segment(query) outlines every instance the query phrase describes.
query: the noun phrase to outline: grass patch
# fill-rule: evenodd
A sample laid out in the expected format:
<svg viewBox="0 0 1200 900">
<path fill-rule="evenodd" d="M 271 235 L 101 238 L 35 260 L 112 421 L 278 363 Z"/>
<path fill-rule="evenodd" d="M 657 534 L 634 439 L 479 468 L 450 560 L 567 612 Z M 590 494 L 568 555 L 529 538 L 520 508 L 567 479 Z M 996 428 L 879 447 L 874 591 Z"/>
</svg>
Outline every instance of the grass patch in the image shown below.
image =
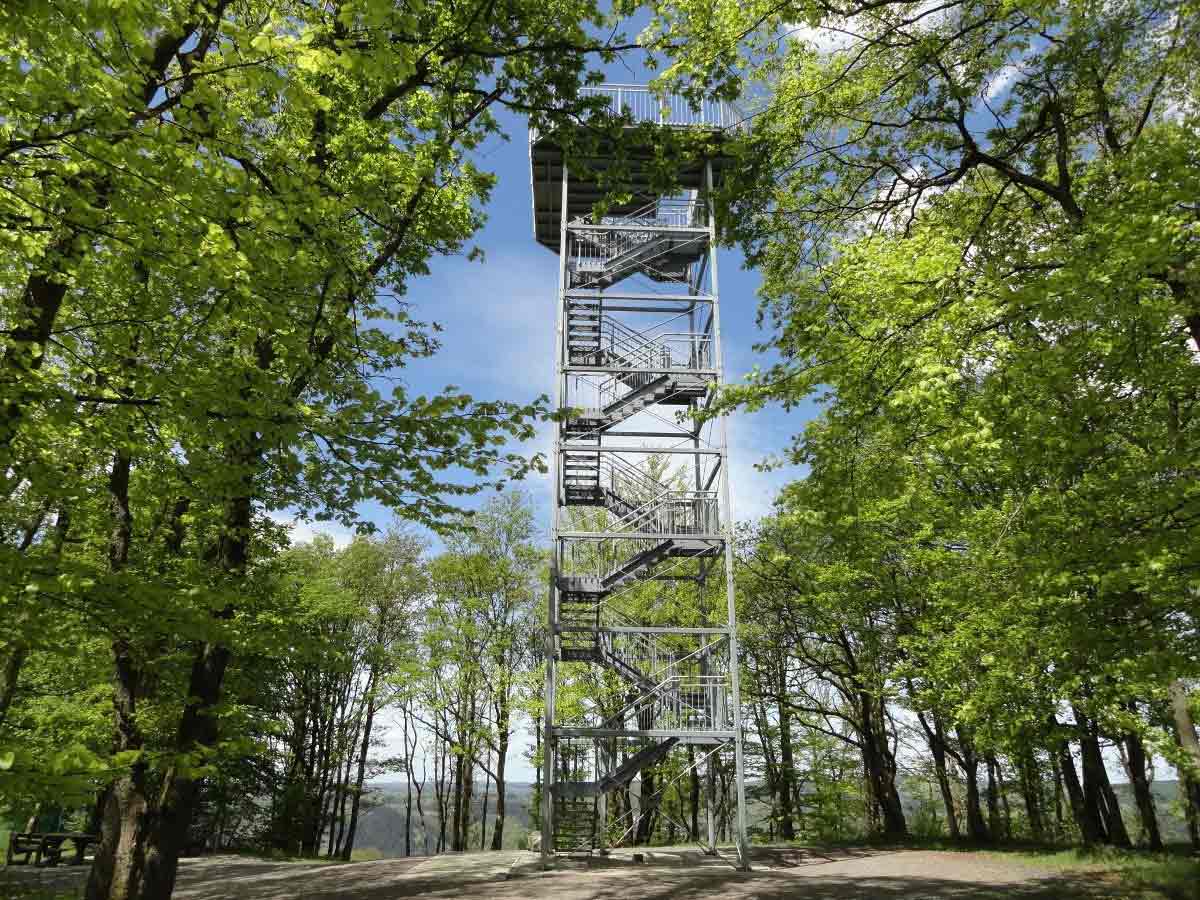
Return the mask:
<svg viewBox="0 0 1200 900">
<path fill-rule="evenodd" d="M 997 845 L 980 845 L 943 839 L 925 840 L 910 838 L 901 841 L 873 839 L 828 843 L 796 841 L 771 845 L 832 849 L 854 847 L 901 848 L 969 853 L 1015 862 L 1070 880 L 1072 873 L 1117 889 L 1115 895 L 1133 900 L 1200 900 L 1200 858 L 1192 854 L 1189 845 L 1175 845 L 1162 852 L 1101 847 L 1092 849 L 1020 843 Z"/>
<path fill-rule="evenodd" d="M 1086 872 L 1101 876 L 1132 892 L 1131 897 L 1166 897 L 1172 900 L 1200 900 L 1200 859 L 1189 855 L 1189 848 L 1179 847 L 1163 852 L 1154 853 L 1147 851 L 1100 848 L 1017 849 L 1007 852 L 1001 849 L 982 851 L 988 854 L 1009 859 L 1018 859 L 1032 866 L 1052 871 L 1073 872 Z"/>
<path fill-rule="evenodd" d="M 351 853 L 351 861 L 355 862 L 359 862 L 380 860 L 385 857 L 379 849 L 369 847 L 363 848 L 354 848 Z"/>
</svg>

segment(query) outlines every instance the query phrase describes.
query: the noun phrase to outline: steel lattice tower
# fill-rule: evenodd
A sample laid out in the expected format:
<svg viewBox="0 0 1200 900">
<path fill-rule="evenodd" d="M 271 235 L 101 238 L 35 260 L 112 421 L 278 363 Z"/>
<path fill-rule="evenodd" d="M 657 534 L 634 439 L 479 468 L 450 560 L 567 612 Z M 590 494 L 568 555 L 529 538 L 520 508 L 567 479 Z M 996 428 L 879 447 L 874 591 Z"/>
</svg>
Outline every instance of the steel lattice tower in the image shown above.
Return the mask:
<svg viewBox="0 0 1200 900">
<path fill-rule="evenodd" d="M 654 196 L 651 186 L 652 147 L 623 159 L 633 199 L 596 219 L 592 208 L 604 193 L 596 178 L 609 162 L 601 156 L 570 172 L 553 135 L 530 134 L 535 239 L 559 254 L 555 402 L 566 413 L 556 425 L 553 453 L 552 574 L 547 628 L 541 850 L 544 866 L 554 853 L 590 853 L 635 832 L 647 816 L 664 815 L 656 800 L 672 782 L 703 766 L 707 783 L 707 849 L 715 853 L 715 766 L 733 757 L 734 831 L 741 866 L 747 866 L 743 754 L 731 540 L 732 517 L 725 418 L 696 422 L 723 376 L 714 220 L 709 195 L 727 160 L 719 154 L 679 167 L 679 196 Z M 662 99 L 640 86 L 606 85 L 587 89 L 610 98 L 613 111 L 666 128 L 704 128 L 716 136 L 737 125 L 731 106 L 712 102 L 697 110 L 677 98 Z M 674 754 L 683 761 L 664 785 L 651 787 L 642 775 Z M 608 809 L 613 791 L 628 799 L 628 810 Z M 569 703 L 559 694 L 571 684 Z M 725 600 L 712 600 L 721 585 Z"/>
</svg>

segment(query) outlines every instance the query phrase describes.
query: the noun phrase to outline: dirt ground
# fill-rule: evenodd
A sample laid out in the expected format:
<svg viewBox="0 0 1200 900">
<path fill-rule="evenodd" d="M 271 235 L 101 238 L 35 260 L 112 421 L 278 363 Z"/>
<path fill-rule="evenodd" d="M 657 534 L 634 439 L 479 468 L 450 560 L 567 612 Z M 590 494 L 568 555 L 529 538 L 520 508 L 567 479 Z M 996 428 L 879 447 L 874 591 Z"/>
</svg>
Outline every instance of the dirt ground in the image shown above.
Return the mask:
<svg viewBox="0 0 1200 900">
<path fill-rule="evenodd" d="M 182 862 L 175 900 L 396 900 L 413 897 L 483 900 L 597 900 L 777 898 L 889 900 L 893 898 L 1001 898 L 1063 900 L 1122 896 L 1087 882 L 1087 876 L 1054 875 L 995 857 L 956 852 L 870 849 L 826 851 L 786 848 L 756 848 L 751 873 L 735 872 L 729 856 L 712 858 L 690 850 L 652 850 L 637 864 L 628 850 L 588 861 L 562 861 L 554 871 L 541 872 L 536 854 L 515 852 L 340 864 L 268 862 L 238 857 L 191 859 Z M 83 871 L 13 869 L 0 872 L 0 899 L 18 898 L 51 888 L 78 888 Z"/>
</svg>

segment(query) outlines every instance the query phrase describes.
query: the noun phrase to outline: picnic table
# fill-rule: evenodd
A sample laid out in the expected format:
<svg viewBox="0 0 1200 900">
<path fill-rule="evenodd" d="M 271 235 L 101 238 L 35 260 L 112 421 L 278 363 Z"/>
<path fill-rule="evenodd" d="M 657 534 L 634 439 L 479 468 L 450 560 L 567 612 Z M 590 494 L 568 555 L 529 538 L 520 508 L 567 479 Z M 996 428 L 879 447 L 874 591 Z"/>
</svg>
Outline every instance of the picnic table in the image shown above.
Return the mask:
<svg viewBox="0 0 1200 900">
<path fill-rule="evenodd" d="M 92 834 L 73 832 L 39 833 L 35 832 L 11 833 L 6 856 L 6 865 L 29 865 L 30 855 L 34 857 L 33 865 L 41 867 L 56 866 L 62 861 L 64 845 L 69 842 L 74 845 L 74 853 L 70 860 L 70 865 L 82 865 L 88 845 L 99 844 L 99 837 Z"/>
</svg>

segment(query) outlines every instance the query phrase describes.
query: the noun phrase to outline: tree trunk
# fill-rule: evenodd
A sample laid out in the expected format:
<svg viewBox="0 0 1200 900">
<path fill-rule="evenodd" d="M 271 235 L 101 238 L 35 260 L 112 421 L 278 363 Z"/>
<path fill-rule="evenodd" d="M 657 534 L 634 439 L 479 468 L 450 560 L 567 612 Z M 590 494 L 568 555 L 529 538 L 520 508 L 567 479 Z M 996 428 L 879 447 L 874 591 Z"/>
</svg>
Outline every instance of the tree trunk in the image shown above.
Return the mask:
<svg viewBox="0 0 1200 900">
<path fill-rule="evenodd" d="M 447 809 L 453 795 L 453 785 L 444 783 L 447 775 L 453 780 L 453 774 L 450 770 L 447 747 L 445 741 L 439 741 L 439 745 L 435 753 L 435 769 L 441 763 L 436 773 L 435 782 L 436 797 L 439 815 L 439 832 L 437 846 L 437 852 L 442 852 L 447 846 Z"/>
<path fill-rule="evenodd" d="M 498 738 L 497 759 L 495 767 L 496 795 L 496 806 L 495 819 L 491 845 L 493 851 L 503 850 L 503 840 L 506 812 L 506 759 L 509 743 L 509 713 L 507 697 L 498 710 L 497 722 Z"/>
<path fill-rule="evenodd" d="M 490 771 L 491 755 L 489 749 L 488 756 L 485 760 L 485 766 L 484 770 L 485 778 L 485 789 L 481 806 L 481 818 L 480 816 L 481 830 L 479 849 L 481 852 L 485 849 L 487 832 L 487 819 L 490 796 L 491 784 L 491 776 Z"/>
<path fill-rule="evenodd" d="M 997 774 L 999 797 L 1001 812 L 1001 821 L 1002 839 L 1007 840 L 1011 839 L 1012 833 L 1012 824 L 1011 811 L 1009 801 L 1008 792 L 1004 782 L 1003 770 L 997 762 Z"/>
<path fill-rule="evenodd" d="M 988 753 L 986 757 L 987 780 L 986 793 L 986 798 L 988 813 L 988 830 L 994 841 L 1001 837 L 1002 832 L 999 801 L 998 764 L 993 754 Z"/>
<path fill-rule="evenodd" d="M 413 753 L 410 749 L 409 738 L 409 722 L 408 707 L 406 703 L 401 709 L 402 721 L 402 739 L 404 750 L 406 788 L 405 819 L 405 857 L 411 857 L 411 844 L 412 834 L 411 830 L 413 799 L 413 779 L 412 775 Z"/>
<path fill-rule="evenodd" d="M 1117 802 L 1108 777 L 1099 743 L 1099 736 L 1095 724 L 1076 709 L 1075 716 L 1078 724 L 1083 776 L 1083 799 L 1090 816 L 1098 818 L 1103 826 L 1103 840 L 1116 846 L 1127 847 L 1131 845 Z"/>
<path fill-rule="evenodd" d="M 970 840 L 981 843 L 989 842 L 991 837 L 983 818 L 980 801 L 978 779 L 978 760 L 970 732 L 960 725 L 956 730 L 960 747 L 966 784 L 967 833 Z"/>
<path fill-rule="evenodd" d="M 90 880 L 88 900 L 167 900 L 174 890 L 179 858 L 186 844 L 201 784 L 191 773 L 193 769 L 172 764 L 163 775 L 157 808 L 151 812 L 135 795 L 124 812 L 112 877 L 113 890 L 93 894 Z M 184 707 L 178 723 L 173 749 L 180 757 L 187 758 L 206 753 L 215 745 L 218 735 L 215 711 L 230 658 L 227 648 L 208 641 L 198 648 L 193 658 Z M 223 533 L 218 542 L 217 559 L 222 572 L 235 577 L 243 576 L 247 565 L 252 516 L 250 491 L 226 502 Z M 234 464 L 245 472 L 254 470 L 260 455 L 254 442 L 249 449 L 231 450 Z M 234 610 L 227 608 L 216 613 L 218 618 L 230 618 Z M 250 475 L 245 475 L 245 487 L 249 488 Z M 144 795 L 144 787 L 134 785 Z"/>
<path fill-rule="evenodd" d="M 653 768 L 641 771 L 641 782 L 639 796 L 639 818 L 634 837 L 634 844 L 640 846 L 649 844 L 653 833 L 654 819 L 653 812 L 654 804 L 652 799 L 655 791 L 655 776 Z"/>
<path fill-rule="evenodd" d="M 1054 837 L 1056 841 L 1062 840 L 1066 833 L 1063 806 L 1063 778 L 1059 761 L 1055 753 L 1051 752 L 1050 757 L 1053 778 L 1055 826 Z"/>
<path fill-rule="evenodd" d="M 1021 790 L 1031 837 L 1035 841 L 1040 842 L 1045 839 L 1045 829 L 1042 808 L 1041 778 L 1033 751 L 1025 747 L 1016 761 Z"/>
<path fill-rule="evenodd" d="M 5 350 L 0 356 L 0 377 L 13 388 L 5 392 L 9 398 L 0 404 L 0 472 L 7 472 L 12 461 L 9 450 L 20 429 L 27 408 L 38 392 L 36 374 L 46 358 L 45 350 L 70 282 L 68 278 L 40 270 L 30 275 L 21 296 L 22 310 L 8 325 L 10 329 Z M 76 259 L 81 255 L 77 245 L 77 230 L 72 226 L 47 248 L 46 260 L 61 257 Z"/>
<path fill-rule="evenodd" d="M 3 668 L 0 672 L 0 726 L 4 723 L 5 718 L 14 698 L 20 672 L 28 655 L 28 647 L 22 643 L 14 643 L 8 652 Z"/>
<path fill-rule="evenodd" d="M 1200 854 L 1200 783 L 1183 774 L 1179 783 L 1181 799 L 1186 815 L 1187 826 L 1194 854 Z"/>
<path fill-rule="evenodd" d="M 341 858 L 346 861 L 350 861 L 355 838 L 359 814 L 376 705 L 375 692 L 377 681 L 377 672 L 373 668 L 369 674 L 366 702 L 366 713 L 363 730 L 361 746 L 357 766 L 357 773 L 351 801 L 351 811 L 345 839 L 341 849 Z"/>
<path fill-rule="evenodd" d="M 85 891 L 86 900 L 124 900 L 138 896 L 145 865 L 145 838 L 151 813 L 148 795 L 146 760 L 138 757 L 114 783 L 111 798 L 112 811 L 102 817 L 101 839 Z M 119 752 L 139 753 L 145 746 L 137 715 L 144 675 L 129 640 L 124 636 L 115 638 L 112 644 L 114 664 L 112 701 L 116 736 L 115 749 Z M 108 546 L 108 568 L 113 575 L 123 570 L 127 564 L 132 542 L 132 517 L 128 495 L 132 458 L 123 448 L 114 454 L 108 482 L 110 532 Z"/>
<path fill-rule="evenodd" d="M 764 818 L 768 824 L 769 839 L 774 840 L 774 827 L 779 815 L 779 788 L 778 767 L 772 735 L 765 703 L 756 701 L 750 704 L 760 745 L 763 765 L 763 792 L 770 805 Z"/>
<path fill-rule="evenodd" d="M 908 834 L 902 806 L 895 783 L 896 768 L 894 757 L 887 743 L 887 736 L 883 722 L 882 708 L 876 713 L 874 698 L 865 692 L 859 692 L 859 709 L 862 725 L 860 738 L 864 767 L 875 805 L 880 810 L 883 834 L 889 837 L 902 837 Z"/>
<path fill-rule="evenodd" d="M 332 807 L 333 811 L 329 829 L 330 833 L 327 845 L 327 855 L 331 858 L 341 858 L 344 843 L 346 824 L 346 805 L 350 789 L 350 774 L 354 758 L 352 746 L 346 754 L 346 760 L 336 786 Z M 337 826 L 335 831 L 334 825 L 335 821 Z"/>
<path fill-rule="evenodd" d="M 925 733 L 934 763 L 935 772 L 945 811 L 949 836 L 954 840 L 960 839 L 961 834 L 953 796 L 951 783 L 946 763 L 947 756 L 944 729 L 940 716 L 935 712 L 931 711 L 932 728 L 927 721 L 923 712 L 918 712 L 918 717 Z"/>
<path fill-rule="evenodd" d="M 696 762 L 694 745 L 688 744 L 689 781 L 690 819 L 690 840 L 694 842 L 700 842 L 699 820 L 701 781 Z"/>
<path fill-rule="evenodd" d="M 1125 735 L 1123 740 L 1131 784 L 1143 832 L 1149 849 L 1157 851 L 1163 847 L 1160 831 L 1158 826 L 1154 799 L 1147 773 L 1145 748 L 1139 736 L 1131 732 Z"/>
<path fill-rule="evenodd" d="M 1058 740 L 1057 755 L 1059 768 L 1075 821 L 1079 829 L 1082 842 L 1086 846 L 1101 842 L 1104 838 L 1104 828 L 1099 816 L 1098 806 L 1087 802 L 1076 771 L 1069 742 L 1061 736 Z M 1060 728 L 1056 720 L 1051 718 L 1056 729 Z"/>
<path fill-rule="evenodd" d="M 1184 762 L 1180 787 L 1184 793 L 1185 806 L 1193 847 L 1200 853 L 1200 744 L 1190 706 L 1189 691 L 1183 680 L 1177 679 L 1170 684 L 1169 697 L 1176 740 L 1184 755 Z"/>
<path fill-rule="evenodd" d="M 792 742 L 790 712 L 785 696 L 781 696 L 778 706 L 780 747 L 779 778 L 778 788 L 779 800 L 780 836 L 785 841 L 795 840 L 793 789 L 795 775 Z M 787 686 L 781 683 L 781 689 Z"/>
</svg>

